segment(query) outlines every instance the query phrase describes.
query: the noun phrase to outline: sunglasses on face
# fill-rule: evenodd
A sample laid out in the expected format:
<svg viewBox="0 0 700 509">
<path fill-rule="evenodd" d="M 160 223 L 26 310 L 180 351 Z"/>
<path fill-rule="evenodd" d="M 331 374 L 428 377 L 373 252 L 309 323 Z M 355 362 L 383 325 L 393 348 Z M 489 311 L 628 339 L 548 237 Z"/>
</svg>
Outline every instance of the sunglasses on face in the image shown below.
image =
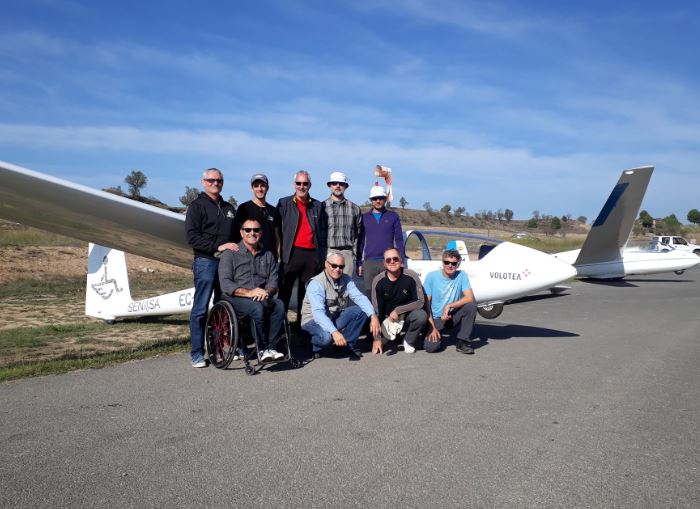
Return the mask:
<svg viewBox="0 0 700 509">
<path fill-rule="evenodd" d="M 443 264 L 446 266 L 451 266 L 456 267 L 458 266 L 460 262 L 458 261 L 453 261 L 443 260 Z"/>
<path fill-rule="evenodd" d="M 345 183 L 339 182 L 330 182 L 330 185 L 333 186 L 345 186 Z"/>
<path fill-rule="evenodd" d="M 371 198 L 372 201 L 385 200 L 385 198 L 383 197 L 375 197 Z"/>
<path fill-rule="evenodd" d="M 401 262 L 401 259 L 398 257 L 388 257 L 386 258 L 385 259 L 385 263 L 389 264 L 390 263 L 397 263 Z"/>
<path fill-rule="evenodd" d="M 262 228 L 256 228 L 250 227 L 252 228 L 242 228 L 243 231 L 247 233 L 259 233 L 261 229 Z"/>
<path fill-rule="evenodd" d="M 224 180 L 223 179 L 211 178 L 204 178 L 203 180 L 208 183 L 211 184 L 217 183 L 219 184 L 223 184 Z"/>
<path fill-rule="evenodd" d="M 295 183 L 297 187 L 308 187 L 310 186 L 310 182 L 301 182 L 297 181 Z"/>
<path fill-rule="evenodd" d="M 328 262 L 332 269 L 337 269 L 344 270 L 345 266 L 344 264 L 336 264 Z"/>
</svg>

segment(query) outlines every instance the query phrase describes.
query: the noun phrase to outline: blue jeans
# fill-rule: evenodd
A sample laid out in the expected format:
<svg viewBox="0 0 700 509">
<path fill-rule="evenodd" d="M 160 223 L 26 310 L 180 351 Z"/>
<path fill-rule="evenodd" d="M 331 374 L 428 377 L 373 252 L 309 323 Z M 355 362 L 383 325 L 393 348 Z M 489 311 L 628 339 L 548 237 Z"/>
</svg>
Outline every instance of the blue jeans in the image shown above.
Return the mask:
<svg viewBox="0 0 700 509">
<path fill-rule="evenodd" d="M 249 317 L 255 325 L 259 350 L 276 349 L 277 345 L 283 326 L 285 318 L 285 308 L 283 302 L 279 299 L 270 297 L 266 304 L 243 297 L 233 297 L 225 296 L 224 298 L 231 303 L 237 313 L 241 315 Z M 268 325 L 268 334 L 265 334 L 265 324 L 266 320 Z"/>
<path fill-rule="evenodd" d="M 191 357 L 193 362 L 204 359 L 204 335 L 209 305 L 212 295 L 218 300 L 220 293 L 218 278 L 218 260 L 211 259 L 200 257 L 196 257 L 193 262 L 192 268 L 193 272 L 195 289 L 190 319 L 191 351 Z"/>
<path fill-rule="evenodd" d="M 333 322 L 338 330 L 342 333 L 347 343 L 349 348 L 354 349 L 360 333 L 366 321 L 367 317 L 358 305 L 353 305 L 344 310 L 340 314 Z M 311 340 L 313 352 L 317 353 L 329 347 L 333 342 L 331 334 L 325 330 L 312 319 L 301 328 L 311 335 Z"/>
</svg>

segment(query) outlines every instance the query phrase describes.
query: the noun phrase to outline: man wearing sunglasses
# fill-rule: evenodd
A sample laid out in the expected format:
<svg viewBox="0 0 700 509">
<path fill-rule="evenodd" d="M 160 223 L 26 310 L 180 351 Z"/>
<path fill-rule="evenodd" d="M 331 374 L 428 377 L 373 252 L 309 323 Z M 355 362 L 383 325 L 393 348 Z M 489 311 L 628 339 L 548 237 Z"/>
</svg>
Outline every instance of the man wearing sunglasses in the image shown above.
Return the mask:
<svg viewBox="0 0 700 509">
<path fill-rule="evenodd" d="M 306 290 L 306 284 L 310 278 L 319 272 L 321 260 L 325 257 L 327 229 L 323 209 L 323 203 L 310 197 L 311 180 L 308 172 L 303 170 L 297 172 L 294 176 L 294 194 L 280 199 L 277 206 L 282 221 L 280 258 L 282 266 L 282 273 L 279 295 L 288 310 L 294 284 L 297 283 L 297 326 L 299 326 L 300 310 Z"/>
<path fill-rule="evenodd" d="M 331 192 L 330 196 L 324 203 L 324 211 L 328 228 L 327 239 L 327 249 L 343 254 L 347 262 L 344 273 L 352 277 L 357 257 L 359 239 L 362 228 L 362 215 L 360 207 L 345 197 L 344 192 L 349 186 L 348 178 L 343 172 L 335 171 L 330 174 L 327 184 Z"/>
<path fill-rule="evenodd" d="M 427 322 L 427 317 L 424 294 L 419 275 L 415 272 L 403 267 L 403 261 L 398 250 L 394 248 L 390 248 L 384 251 L 384 266 L 385 270 L 374 278 L 371 292 L 372 302 L 381 323 L 381 339 L 374 340 L 372 352 L 380 355 L 388 342 L 403 337 L 403 347 L 405 353 L 414 353 L 418 342 Z M 387 350 L 387 355 L 394 354 L 395 349 Z"/>
<path fill-rule="evenodd" d="M 285 310 L 283 302 L 275 297 L 278 287 L 278 264 L 273 253 L 265 249 L 260 240 L 262 228 L 259 221 L 252 219 L 245 220 L 240 229 L 242 239 L 236 252 L 228 250 L 222 254 L 219 269 L 219 280 L 223 297 L 232 304 L 237 313 L 250 317 L 256 327 L 259 359 L 263 362 L 283 359 L 284 355 L 277 351 L 276 347 L 283 327 Z"/>
<path fill-rule="evenodd" d="M 221 193 L 223 186 L 223 173 L 216 168 L 210 168 L 203 173 L 201 183 L 204 190 L 188 207 L 185 221 L 187 243 L 193 248 L 194 259 L 193 264 L 193 272 L 195 289 L 190 319 L 191 349 L 192 367 L 202 368 L 207 366 L 204 356 L 204 332 L 209 302 L 214 293 L 217 300 L 220 292 L 217 274 L 220 253 L 230 249 L 237 250 L 240 237 L 235 225 L 235 210 L 231 204 L 223 200 Z"/>
<path fill-rule="evenodd" d="M 241 225 L 248 219 L 254 219 L 258 221 L 262 228 L 260 241 L 266 250 L 272 252 L 275 257 L 279 260 L 279 241 L 281 225 L 281 219 L 277 209 L 265 200 L 269 190 L 269 182 L 266 175 L 259 173 L 251 177 L 251 187 L 253 195 L 252 199 L 239 205 L 236 211 L 237 224 Z"/>
<path fill-rule="evenodd" d="M 362 229 L 358 246 L 357 274 L 364 279 L 366 293 L 369 297 L 374 277 L 384 270 L 383 261 L 384 250 L 394 247 L 399 251 L 401 257 L 404 258 L 404 243 L 401 223 L 398 214 L 386 208 L 386 193 L 383 187 L 376 184 L 370 189 L 369 198 L 372 204 L 372 209 L 362 215 Z"/>
<path fill-rule="evenodd" d="M 455 249 L 448 249 L 442 253 L 442 269 L 430 272 L 425 279 L 424 290 L 432 313 L 428 318 L 430 329 L 425 342 L 425 351 L 431 353 L 441 350 L 443 332 L 448 333 L 452 338 L 456 330 L 456 351 L 467 354 L 473 354 L 474 350 L 471 344 L 471 335 L 476 315 L 477 307 L 467 273 L 458 269 L 461 262 L 461 254 Z"/>
<path fill-rule="evenodd" d="M 310 334 L 314 358 L 318 358 L 333 346 L 347 350 L 350 360 L 359 360 L 362 355 L 356 344 L 367 317 L 370 317 L 370 331 L 376 341 L 380 336 L 380 325 L 371 303 L 367 298 L 356 286 L 351 277 L 344 273 L 346 261 L 342 254 L 330 251 L 327 256 L 324 270 L 309 281 L 301 312 L 302 317 L 301 321 L 302 329 Z"/>
</svg>

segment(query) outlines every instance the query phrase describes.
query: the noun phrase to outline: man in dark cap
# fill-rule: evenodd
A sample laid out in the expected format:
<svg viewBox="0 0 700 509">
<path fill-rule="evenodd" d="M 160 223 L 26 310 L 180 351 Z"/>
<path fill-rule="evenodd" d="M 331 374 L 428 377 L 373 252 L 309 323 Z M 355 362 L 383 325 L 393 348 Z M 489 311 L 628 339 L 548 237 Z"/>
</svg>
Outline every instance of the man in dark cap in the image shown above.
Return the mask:
<svg viewBox="0 0 700 509">
<path fill-rule="evenodd" d="M 267 202 L 266 197 L 269 190 L 269 184 L 267 176 L 261 173 L 256 173 L 251 178 L 251 186 L 253 194 L 252 200 L 240 204 L 236 212 L 236 219 L 239 226 L 242 226 L 246 220 L 256 220 L 262 227 L 260 242 L 266 250 L 270 251 L 278 260 L 280 256 L 279 248 L 280 244 L 279 240 L 280 236 L 281 218 L 277 208 Z"/>
</svg>

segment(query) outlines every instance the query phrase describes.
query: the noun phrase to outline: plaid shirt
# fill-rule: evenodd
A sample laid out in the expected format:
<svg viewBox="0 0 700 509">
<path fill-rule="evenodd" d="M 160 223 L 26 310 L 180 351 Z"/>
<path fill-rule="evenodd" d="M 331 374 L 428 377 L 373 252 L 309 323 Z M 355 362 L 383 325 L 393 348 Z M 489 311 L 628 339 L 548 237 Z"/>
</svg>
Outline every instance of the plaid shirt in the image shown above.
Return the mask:
<svg viewBox="0 0 700 509">
<path fill-rule="evenodd" d="M 359 206 L 347 199 L 336 201 L 329 197 L 324 203 L 325 207 L 324 210 L 327 217 L 327 245 L 329 249 L 350 248 L 356 254 L 362 226 L 362 214 Z"/>
</svg>

